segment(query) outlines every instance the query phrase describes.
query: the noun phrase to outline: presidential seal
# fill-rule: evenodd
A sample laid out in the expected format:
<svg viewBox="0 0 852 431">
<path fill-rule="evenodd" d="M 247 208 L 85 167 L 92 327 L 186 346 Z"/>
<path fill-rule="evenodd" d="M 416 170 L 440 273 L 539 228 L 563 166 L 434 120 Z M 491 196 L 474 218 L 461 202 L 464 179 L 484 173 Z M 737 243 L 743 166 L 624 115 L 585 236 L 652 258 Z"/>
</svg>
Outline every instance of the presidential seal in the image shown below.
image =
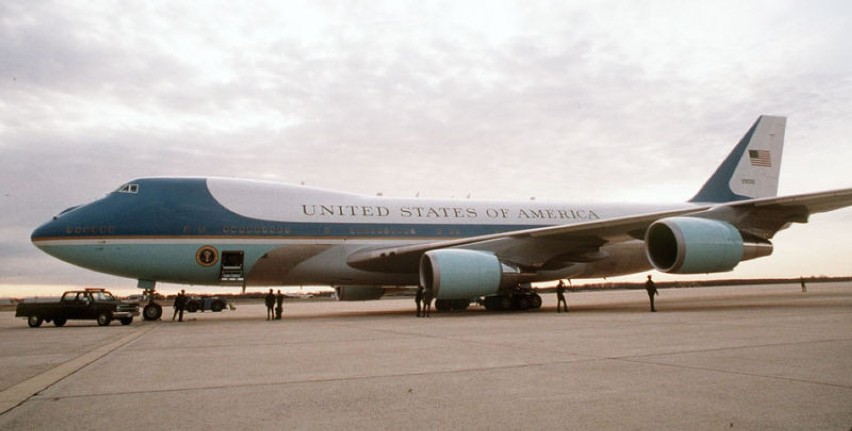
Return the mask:
<svg viewBox="0 0 852 431">
<path fill-rule="evenodd" d="M 205 245 L 198 249 L 196 253 L 196 260 L 198 264 L 205 267 L 209 267 L 215 265 L 218 261 L 218 251 L 213 246 Z"/>
</svg>

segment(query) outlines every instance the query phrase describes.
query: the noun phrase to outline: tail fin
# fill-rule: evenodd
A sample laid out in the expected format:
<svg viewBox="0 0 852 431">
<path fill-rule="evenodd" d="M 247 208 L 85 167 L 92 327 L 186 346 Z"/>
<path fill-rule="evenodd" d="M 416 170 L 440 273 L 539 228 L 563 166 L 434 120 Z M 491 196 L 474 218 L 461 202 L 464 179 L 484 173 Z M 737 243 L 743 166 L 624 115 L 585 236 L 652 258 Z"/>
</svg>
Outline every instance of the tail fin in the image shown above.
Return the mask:
<svg viewBox="0 0 852 431">
<path fill-rule="evenodd" d="M 786 122 L 786 117 L 761 115 L 700 190 L 690 201 L 707 203 L 724 202 L 756 198 L 776 196 L 777 192 L 782 155 Z"/>
</svg>

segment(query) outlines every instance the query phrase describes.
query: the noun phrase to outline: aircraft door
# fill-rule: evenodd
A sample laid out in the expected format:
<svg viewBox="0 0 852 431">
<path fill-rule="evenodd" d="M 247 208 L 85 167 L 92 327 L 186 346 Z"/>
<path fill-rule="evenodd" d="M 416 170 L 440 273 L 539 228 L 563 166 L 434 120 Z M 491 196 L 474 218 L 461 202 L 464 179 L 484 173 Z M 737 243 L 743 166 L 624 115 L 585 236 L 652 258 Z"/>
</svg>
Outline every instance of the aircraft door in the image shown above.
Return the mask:
<svg viewBox="0 0 852 431">
<path fill-rule="evenodd" d="M 224 282 L 244 282 L 244 251 L 240 250 L 238 251 L 223 251 L 222 253 L 220 275 L 220 280 Z"/>
</svg>

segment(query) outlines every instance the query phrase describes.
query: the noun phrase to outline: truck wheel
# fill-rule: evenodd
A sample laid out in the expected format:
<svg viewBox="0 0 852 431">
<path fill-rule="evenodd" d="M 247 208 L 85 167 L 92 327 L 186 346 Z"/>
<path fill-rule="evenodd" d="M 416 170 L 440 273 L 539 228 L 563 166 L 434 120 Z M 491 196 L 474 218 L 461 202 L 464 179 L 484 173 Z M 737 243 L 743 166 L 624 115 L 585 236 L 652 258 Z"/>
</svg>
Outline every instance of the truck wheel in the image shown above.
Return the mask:
<svg viewBox="0 0 852 431">
<path fill-rule="evenodd" d="M 199 306 L 196 302 L 192 301 L 194 302 L 189 302 L 186 306 L 186 311 L 192 313 L 198 312 Z"/>
<path fill-rule="evenodd" d="M 211 307 L 211 311 L 216 312 L 221 312 L 224 308 L 224 303 L 220 301 L 216 301 L 212 303 Z"/>
<path fill-rule="evenodd" d="M 56 327 L 61 327 L 65 325 L 67 321 L 68 320 L 64 317 L 58 317 L 53 319 L 53 322 Z"/>
<path fill-rule="evenodd" d="M 144 307 L 143 312 L 143 316 L 144 320 L 149 321 L 155 321 L 160 319 L 162 315 L 162 307 L 158 304 L 154 303 L 150 303 Z"/>
<path fill-rule="evenodd" d="M 97 317 L 97 322 L 99 326 L 108 326 L 112 319 L 112 316 L 110 312 L 106 311 L 99 313 Z"/>
<path fill-rule="evenodd" d="M 28 323 L 29 327 L 33 327 L 34 328 L 39 327 L 41 326 L 43 322 L 43 318 L 39 316 L 35 315 L 32 315 L 28 317 Z"/>
<path fill-rule="evenodd" d="M 120 323 L 125 326 L 131 324 L 133 320 L 133 317 L 131 316 L 129 317 L 124 317 L 119 319 Z"/>
</svg>

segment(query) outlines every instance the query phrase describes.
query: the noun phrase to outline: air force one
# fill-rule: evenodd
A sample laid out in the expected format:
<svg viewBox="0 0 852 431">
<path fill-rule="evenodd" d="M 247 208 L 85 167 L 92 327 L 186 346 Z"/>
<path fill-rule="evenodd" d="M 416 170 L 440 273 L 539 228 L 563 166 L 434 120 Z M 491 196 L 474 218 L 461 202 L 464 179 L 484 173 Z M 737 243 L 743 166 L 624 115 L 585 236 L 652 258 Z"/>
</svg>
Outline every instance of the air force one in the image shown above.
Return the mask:
<svg viewBox="0 0 852 431">
<path fill-rule="evenodd" d="M 576 202 L 441 200 L 366 196 L 270 182 L 219 178 L 140 178 L 123 185 L 98 201 L 66 210 L 32 232 L 32 242 L 43 251 L 59 259 L 95 271 L 136 279 L 140 288 L 153 290 L 158 282 L 211 285 L 261 286 L 318 284 L 335 286 L 340 300 L 378 299 L 389 287 L 422 285 L 433 290 L 438 309 L 465 308 L 473 298 L 483 298 L 487 309 L 541 307 L 541 297 L 521 287 L 531 282 L 624 275 L 653 269 L 675 275 L 731 271 L 742 261 L 770 255 L 773 235 L 793 223 L 806 223 L 810 215 L 852 205 L 852 188 L 776 198 L 786 122 L 784 117 L 761 115 L 691 201 L 672 205 L 587 204 Z M 162 309 L 151 301 L 142 312 L 147 321 L 159 319 Z"/>
</svg>

